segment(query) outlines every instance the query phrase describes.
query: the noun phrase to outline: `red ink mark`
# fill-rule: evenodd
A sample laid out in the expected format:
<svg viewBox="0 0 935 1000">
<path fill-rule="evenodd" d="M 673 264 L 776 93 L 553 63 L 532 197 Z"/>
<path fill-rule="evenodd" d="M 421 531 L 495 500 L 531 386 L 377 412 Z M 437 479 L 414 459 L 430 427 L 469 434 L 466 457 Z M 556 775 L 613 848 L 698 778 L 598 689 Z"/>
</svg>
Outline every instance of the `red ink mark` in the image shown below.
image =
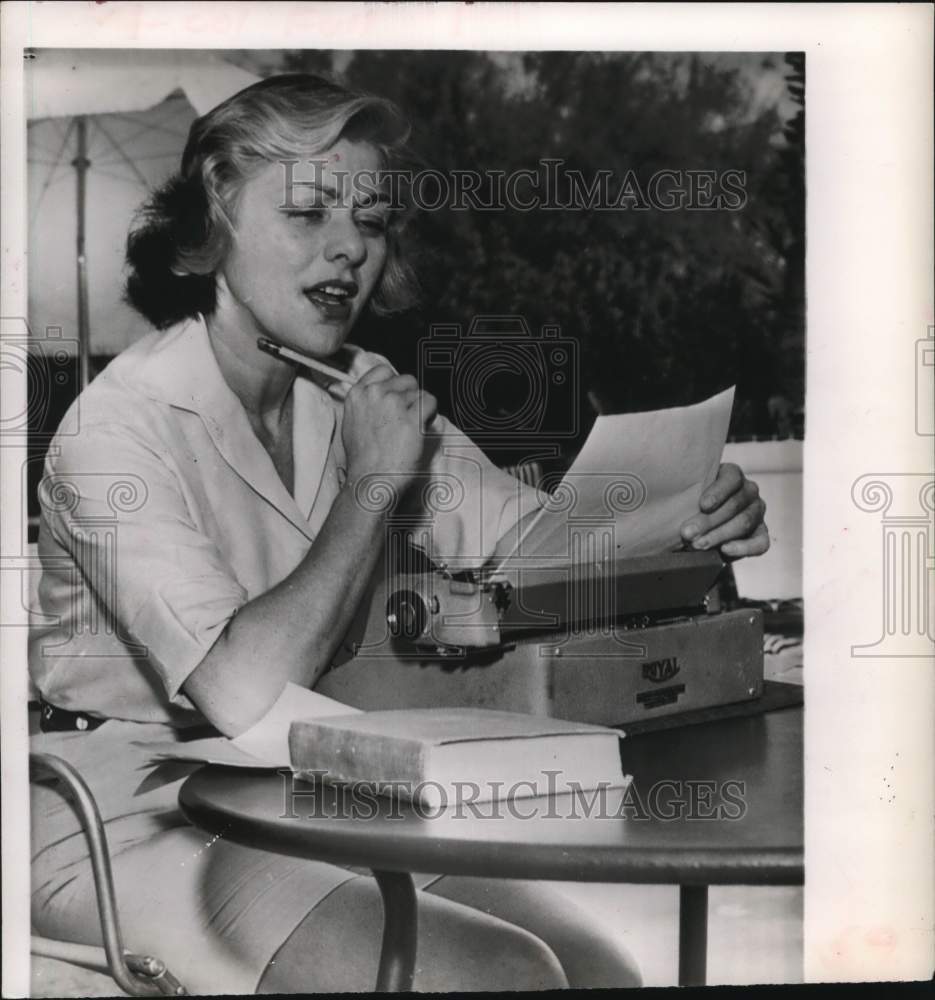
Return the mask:
<svg viewBox="0 0 935 1000">
<path fill-rule="evenodd" d="M 896 936 L 892 929 L 888 927 L 878 927 L 867 932 L 865 939 L 868 945 L 875 947 L 890 949 L 894 948 L 896 944 Z"/>
</svg>

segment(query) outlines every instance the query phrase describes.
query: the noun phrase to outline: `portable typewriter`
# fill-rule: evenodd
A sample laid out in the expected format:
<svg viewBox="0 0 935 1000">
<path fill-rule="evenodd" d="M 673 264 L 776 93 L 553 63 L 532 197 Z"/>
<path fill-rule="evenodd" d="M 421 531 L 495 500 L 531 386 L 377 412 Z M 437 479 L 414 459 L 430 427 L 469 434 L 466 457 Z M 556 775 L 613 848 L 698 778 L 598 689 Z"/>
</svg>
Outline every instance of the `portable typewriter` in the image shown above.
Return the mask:
<svg viewBox="0 0 935 1000">
<path fill-rule="evenodd" d="M 368 617 L 345 639 L 344 660 L 321 679 L 316 690 L 363 709 L 448 706 L 486 707 L 612 725 L 758 698 L 763 688 L 763 624 L 760 610 L 720 611 L 715 582 L 724 564 L 716 552 L 678 551 L 650 557 L 590 562 L 578 567 L 525 565 L 504 571 L 449 575 L 441 571 L 392 575 L 374 590 Z"/>
</svg>

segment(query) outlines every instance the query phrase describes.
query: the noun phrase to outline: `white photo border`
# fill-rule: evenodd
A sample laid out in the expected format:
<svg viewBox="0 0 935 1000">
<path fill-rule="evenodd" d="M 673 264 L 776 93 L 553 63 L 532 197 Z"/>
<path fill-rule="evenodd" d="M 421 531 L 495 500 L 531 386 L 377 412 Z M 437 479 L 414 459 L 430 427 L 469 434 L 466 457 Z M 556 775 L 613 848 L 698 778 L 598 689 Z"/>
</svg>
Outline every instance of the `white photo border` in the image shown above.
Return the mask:
<svg viewBox="0 0 935 1000">
<path fill-rule="evenodd" d="M 381 48 L 805 51 L 807 81 L 807 425 L 805 449 L 804 592 L 806 619 L 806 857 L 804 978 L 808 981 L 929 979 L 933 952 L 933 715 L 935 676 L 932 657 L 854 656 L 851 647 L 873 642 L 880 628 L 885 597 L 878 507 L 860 503 L 861 481 L 933 473 L 933 438 L 916 429 L 916 344 L 933 324 L 932 7 L 926 4 L 547 4 L 155 3 L 25 3 L 2 5 L 2 40 L 2 316 L 26 316 L 25 124 L 23 118 L 22 51 L 27 47 L 216 48 L 220 49 Z M 25 639 L 20 601 L 4 580 L 0 613 L 0 673 L 3 815 L 3 996 L 28 995 L 28 828 Z M 3 475 L 1 546 L 18 545 L 25 510 L 18 476 Z M 3 389 L 16 403 L 25 397 L 25 386 L 4 374 Z"/>
</svg>

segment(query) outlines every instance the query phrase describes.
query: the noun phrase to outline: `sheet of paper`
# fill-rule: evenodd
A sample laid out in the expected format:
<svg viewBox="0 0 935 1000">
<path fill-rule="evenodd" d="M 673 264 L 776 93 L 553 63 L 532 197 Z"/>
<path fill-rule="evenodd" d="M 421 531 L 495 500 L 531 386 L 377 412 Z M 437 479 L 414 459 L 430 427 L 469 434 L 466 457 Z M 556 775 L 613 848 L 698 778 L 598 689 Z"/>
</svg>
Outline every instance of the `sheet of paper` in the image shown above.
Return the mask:
<svg viewBox="0 0 935 1000">
<path fill-rule="evenodd" d="M 288 737 L 291 721 L 359 713 L 357 709 L 292 683 L 288 683 L 280 696 L 264 717 L 234 740 L 219 737 L 183 742 L 159 741 L 139 742 L 135 744 L 149 749 L 154 763 L 167 760 L 184 760 L 238 767 L 275 769 L 290 766 Z"/>
<path fill-rule="evenodd" d="M 289 764 L 289 747 L 288 740 L 290 723 L 300 719 L 314 719 L 353 714 L 360 714 L 360 710 L 295 684 L 289 683 L 273 706 L 256 724 L 231 742 L 234 747 L 251 756 Z"/>
<path fill-rule="evenodd" d="M 654 411 L 598 417 L 583 448 L 557 488 L 544 499 L 544 507 L 499 569 L 505 571 L 527 560 L 552 561 L 581 558 L 606 560 L 651 555 L 681 547 L 680 525 L 698 511 L 702 492 L 716 477 L 728 429 L 734 395 L 732 387 L 696 405 Z M 590 544 L 595 550 L 589 554 L 585 551 Z"/>
</svg>

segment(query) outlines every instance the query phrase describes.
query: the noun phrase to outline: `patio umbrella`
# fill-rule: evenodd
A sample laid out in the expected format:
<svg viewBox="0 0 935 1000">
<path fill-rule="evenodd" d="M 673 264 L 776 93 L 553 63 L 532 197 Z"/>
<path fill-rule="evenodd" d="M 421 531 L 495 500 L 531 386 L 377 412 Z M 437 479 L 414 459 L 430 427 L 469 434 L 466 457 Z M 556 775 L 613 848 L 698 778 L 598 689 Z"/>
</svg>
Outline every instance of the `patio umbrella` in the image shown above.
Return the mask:
<svg viewBox="0 0 935 1000">
<path fill-rule="evenodd" d="M 178 167 L 190 125 L 195 118 L 260 78 L 209 53 L 185 51 L 39 49 L 28 53 L 26 67 L 28 138 L 29 234 L 28 243 L 30 325 L 37 336 L 52 327 L 64 343 L 72 339 L 79 362 L 80 389 L 88 383 L 91 347 L 98 353 L 118 353 L 142 328 L 142 321 L 121 301 L 125 239 L 132 217 L 150 191 L 169 177 Z"/>
</svg>

